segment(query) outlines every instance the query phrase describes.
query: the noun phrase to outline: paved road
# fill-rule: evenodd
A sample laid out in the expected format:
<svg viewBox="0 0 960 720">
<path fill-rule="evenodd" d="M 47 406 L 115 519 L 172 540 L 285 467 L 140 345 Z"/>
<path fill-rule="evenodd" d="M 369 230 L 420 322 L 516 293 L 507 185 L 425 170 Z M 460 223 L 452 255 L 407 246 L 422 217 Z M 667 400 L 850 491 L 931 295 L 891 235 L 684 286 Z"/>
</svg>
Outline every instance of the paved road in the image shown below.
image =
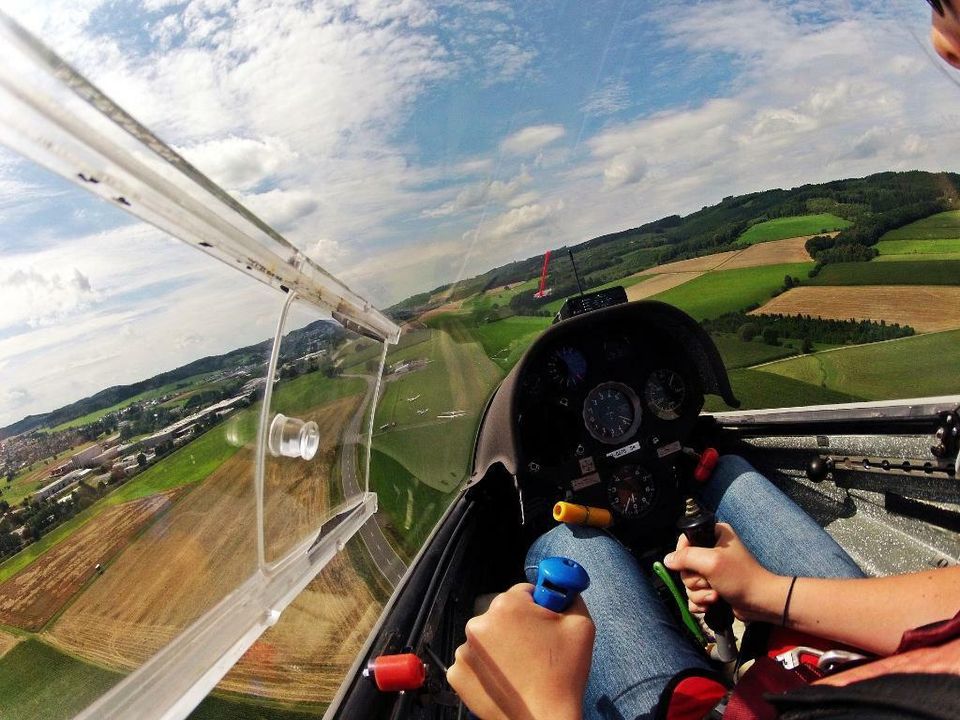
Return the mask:
<svg viewBox="0 0 960 720">
<path fill-rule="evenodd" d="M 364 375 L 345 375 L 342 377 L 357 377 L 365 380 L 367 384 L 367 392 L 355 415 L 350 421 L 344 436 L 344 447 L 340 455 L 342 484 L 346 498 L 359 493 L 363 490 L 359 482 L 362 475 L 357 462 L 356 445 L 362 441 L 361 433 L 365 412 L 373 395 L 375 384 L 375 378 Z M 360 528 L 360 535 L 379 570 L 395 588 L 408 567 L 392 547 L 384 534 L 379 515 L 375 515 Z"/>
</svg>

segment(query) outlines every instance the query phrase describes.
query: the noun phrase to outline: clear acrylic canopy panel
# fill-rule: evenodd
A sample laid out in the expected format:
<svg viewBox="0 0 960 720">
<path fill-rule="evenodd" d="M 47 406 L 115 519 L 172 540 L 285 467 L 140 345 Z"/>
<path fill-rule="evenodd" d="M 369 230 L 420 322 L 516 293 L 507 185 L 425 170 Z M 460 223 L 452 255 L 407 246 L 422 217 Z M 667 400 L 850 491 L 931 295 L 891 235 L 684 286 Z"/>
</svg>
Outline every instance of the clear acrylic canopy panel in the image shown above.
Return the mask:
<svg viewBox="0 0 960 720">
<path fill-rule="evenodd" d="M 273 335 L 283 298 L 253 280 L 236 284 L 235 272 L 115 210 L 106 209 L 108 230 L 96 231 L 83 222 L 63 222 L 64 215 L 37 214 L 33 231 L 0 249 L 5 275 L 24 280 L 5 292 L 4 305 L 10 310 L 0 345 L 5 383 L 26 393 L 6 395 L 3 426 L 27 416 L 3 443 L 5 459 L 14 472 L 2 492 L 15 511 L 4 519 L 4 538 L 16 537 L 25 549 L 7 547 L 0 569 L 0 623 L 11 628 L 0 637 L 16 644 L 0 662 L 29 668 L 37 682 L 60 696 L 38 716 L 70 718 L 126 673 L 135 669 L 236 588 L 257 569 L 257 523 L 254 475 L 259 406 L 265 383 Z M 45 174 L 24 168 L 42 201 L 98 212 L 97 202 Z M 34 712 L 36 686 L 25 686 L 5 710 L 14 714 Z M 91 395 L 83 409 L 71 408 L 46 418 L 43 414 Z M 56 227 L 43 223 L 58 216 Z"/>
<path fill-rule="evenodd" d="M 271 392 L 264 471 L 264 546 L 266 563 L 273 563 L 316 532 L 324 522 L 345 509 L 356 505 L 366 489 L 366 440 L 368 425 L 366 410 L 376 389 L 383 344 L 347 330 L 315 306 L 294 298 L 286 314 L 278 353 L 276 377 Z"/>
</svg>

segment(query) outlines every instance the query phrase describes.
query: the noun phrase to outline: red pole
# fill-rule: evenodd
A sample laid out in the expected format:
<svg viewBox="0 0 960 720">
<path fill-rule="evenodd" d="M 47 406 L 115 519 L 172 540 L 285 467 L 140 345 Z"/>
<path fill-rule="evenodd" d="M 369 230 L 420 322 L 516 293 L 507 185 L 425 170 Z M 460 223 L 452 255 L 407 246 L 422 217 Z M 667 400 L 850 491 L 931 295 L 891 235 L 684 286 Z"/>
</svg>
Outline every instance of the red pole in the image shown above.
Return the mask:
<svg viewBox="0 0 960 720">
<path fill-rule="evenodd" d="M 541 274 L 539 289 L 535 296 L 536 297 L 543 297 L 546 288 L 546 284 L 549 260 L 550 260 L 551 251 L 547 250 L 544 257 L 544 261 Z"/>
</svg>

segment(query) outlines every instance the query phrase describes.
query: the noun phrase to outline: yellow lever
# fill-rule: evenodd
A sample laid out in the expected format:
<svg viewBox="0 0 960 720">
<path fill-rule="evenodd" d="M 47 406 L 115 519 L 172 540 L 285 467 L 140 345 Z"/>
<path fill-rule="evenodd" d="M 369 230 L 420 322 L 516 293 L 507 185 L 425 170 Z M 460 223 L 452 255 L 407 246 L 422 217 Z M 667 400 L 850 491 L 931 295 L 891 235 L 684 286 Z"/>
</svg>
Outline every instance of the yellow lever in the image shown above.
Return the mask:
<svg viewBox="0 0 960 720">
<path fill-rule="evenodd" d="M 607 510 L 600 508 L 570 503 L 562 501 L 556 503 L 553 509 L 553 516 L 556 521 L 568 524 L 604 528 L 612 526 L 613 522 L 612 514 Z"/>
</svg>

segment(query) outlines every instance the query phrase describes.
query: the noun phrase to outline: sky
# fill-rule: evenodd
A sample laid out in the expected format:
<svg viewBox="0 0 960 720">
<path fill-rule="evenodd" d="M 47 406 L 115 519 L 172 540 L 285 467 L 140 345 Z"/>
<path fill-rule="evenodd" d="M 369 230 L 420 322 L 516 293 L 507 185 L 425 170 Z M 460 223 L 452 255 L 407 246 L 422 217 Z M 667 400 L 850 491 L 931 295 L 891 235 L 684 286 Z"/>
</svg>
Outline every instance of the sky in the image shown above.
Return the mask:
<svg viewBox="0 0 960 720">
<path fill-rule="evenodd" d="M 186 0 L 5 0 L 1 6 L 196 166 L 356 291 L 381 306 L 506 262 L 676 213 L 685 214 L 734 194 L 893 170 L 958 170 L 960 87 L 926 46 L 927 5 L 918 1 L 762 0 L 509 2 L 498 0 Z M 0 148 L 0 427 L 31 413 L 48 411 L 114 384 L 133 382 L 200 357 L 266 339 L 274 332 L 282 300 L 274 293 Z"/>
</svg>

